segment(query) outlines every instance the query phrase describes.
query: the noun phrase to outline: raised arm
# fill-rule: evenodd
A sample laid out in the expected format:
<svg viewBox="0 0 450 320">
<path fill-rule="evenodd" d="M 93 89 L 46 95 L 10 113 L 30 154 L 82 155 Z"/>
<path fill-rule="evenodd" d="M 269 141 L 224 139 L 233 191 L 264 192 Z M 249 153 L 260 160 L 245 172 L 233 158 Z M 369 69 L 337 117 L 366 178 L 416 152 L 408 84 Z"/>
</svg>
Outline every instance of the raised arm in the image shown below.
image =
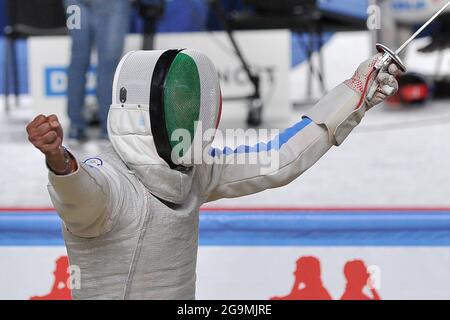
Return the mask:
<svg viewBox="0 0 450 320">
<path fill-rule="evenodd" d="M 55 115 L 48 116 L 40 115 L 28 124 L 27 129 L 30 142 L 45 155 L 47 166 L 49 170 L 49 184 L 48 189 L 55 208 L 70 232 L 81 237 L 95 237 L 107 232 L 112 225 L 111 217 L 108 213 L 108 204 L 109 194 L 114 191 L 107 177 L 104 172 L 79 163 L 73 155 L 62 146 L 63 138 L 63 131 L 58 119 Z"/>
<path fill-rule="evenodd" d="M 204 187 L 204 196 L 206 201 L 243 196 L 288 184 L 312 166 L 334 145 L 339 146 L 360 122 L 366 111 L 396 92 L 398 85 L 394 76 L 399 72 L 395 65 L 391 65 L 388 72 L 381 73 L 376 77 L 372 71 L 373 67 L 380 55 L 376 55 L 360 65 L 353 77 L 333 89 L 308 112 L 304 115 L 300 121 L 271 141 L 253 146 L 242 146 L 235 149 L 214 150 L 211 155 L 217 159 L 213 165 L 203 165 L 202 180 Z M 373 81 L 378 81 L 379 85 L 377 92 L 370 102 L 365 99 L 367 88 L 370 88 Z M 247 159 L 263 160 L 256 164 L 249 164 Z"/>
</svg>

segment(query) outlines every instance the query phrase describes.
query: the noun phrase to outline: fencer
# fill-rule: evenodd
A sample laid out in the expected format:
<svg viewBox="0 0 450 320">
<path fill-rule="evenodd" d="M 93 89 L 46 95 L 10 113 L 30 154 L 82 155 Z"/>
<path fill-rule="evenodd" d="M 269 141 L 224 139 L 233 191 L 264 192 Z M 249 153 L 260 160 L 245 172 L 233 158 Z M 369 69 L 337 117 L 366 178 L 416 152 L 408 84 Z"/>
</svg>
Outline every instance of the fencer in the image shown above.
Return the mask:
<svg viewBox="0 0 450 320">
<path fill-rule="evenodd" d="M 203 153 L 204 157 L 215 158 L 219 161 L 196 161 L 187 147 L 175 152 L 177 145 L 171 138 L 177 130 L 182 129 L 189 134 L 188 144 L 193 147 L 200 139 L 202 150 L 210 150 L 214 135 L 205 140 L 204 133 L 215 129 L 219 125 L 222 101 L 218 75 L 212 62 L 203 54 L 193 50 L 167 50 L 163 51 L 139 51 L 128 53 L 118 65 L 114 79 L 112 102 L 108 118 L 108 133 L 112 145 L 99 155 L 82 162 L 63 146 L 63 131 L 57 117 L 40 115 L 27 125 L 30 142 L 45 154 L 49 175 L 48 193 L 61 219 L 64 238 L 71 265 L 79 266 L 81 273 L 81 286 L 73 289 L 73 299 L 195 299 L 199 217 L 199 209 L 202 204 L 216 199 L 238 197 L 286 185 L 298 177 L 315 163 L 333 146 L 339 146 L 361 121 L 367 111 L 396 92 L 398 86 L 395 76 L 400 72 L 394 64 L 376 76 L 371 72 L 379 54 L 362 63 L 352 77 L 336 87 L 324 97 L 294 125 L 279 135 L 277 143 L 271 142 L 254 147 L 248 146 Z M 275 170 L 263 173 L 259 164 L 236 164 L 227 160 L 231 157 L 244 157 L 249 153 L 270 153 L 278 153 L 279 164 Z M 369 103 L 365 98 L 365 92 L 375 81 L 379 84 L 377 92 Z"/>
</svg>

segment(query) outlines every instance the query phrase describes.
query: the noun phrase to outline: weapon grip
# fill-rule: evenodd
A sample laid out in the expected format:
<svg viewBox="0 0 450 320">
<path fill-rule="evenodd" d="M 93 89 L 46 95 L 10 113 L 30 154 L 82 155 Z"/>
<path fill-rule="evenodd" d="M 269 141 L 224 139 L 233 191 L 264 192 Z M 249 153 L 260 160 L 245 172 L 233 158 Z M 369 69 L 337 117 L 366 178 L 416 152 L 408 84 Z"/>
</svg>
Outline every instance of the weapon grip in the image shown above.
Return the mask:
<svg viewBox="0 0 450 320">
<path fill-rule="evenodd" d="M 383 72 L 387 71 L 387 67 L 385 66 L 384 66 L 380 68 L 381 69 L 376 68 L 374 81 L 371 86 L 367 94 L 366 99 L 370 102 L 373 98 L 379 85 L 379 84 L 377 81 L 378 74 L 381 72 Z"/>
<path fill-rule="evenodd" d="M 374 67 L 375 71 L 375 79 L 373 83 L 370 88 L 366 97 L 367 101 L 371 101 L 376 92 L 377 88 L 378 88 L 379 84 L 376 80 L 380 72 L 387 72 L 389 66 L 393 61 L 392 57 L 389 53 L 385 52 L 382 57 L 380 57 Z M 394 63 L 398 63 L 396 62 L 394 61 Z M 401 67 L 399 64 L 399 68 Z"/>
</svg>

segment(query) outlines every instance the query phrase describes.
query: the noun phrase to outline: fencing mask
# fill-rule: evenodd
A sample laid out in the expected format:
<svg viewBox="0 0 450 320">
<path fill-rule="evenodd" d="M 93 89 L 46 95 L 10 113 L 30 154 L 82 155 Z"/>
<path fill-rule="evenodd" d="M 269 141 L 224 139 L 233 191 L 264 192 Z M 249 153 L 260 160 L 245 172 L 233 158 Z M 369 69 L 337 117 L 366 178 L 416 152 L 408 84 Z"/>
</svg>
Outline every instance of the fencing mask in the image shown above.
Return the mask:
<svg viewBox="0 0 450 320">
<path fill-rule="evenodd" d="M 180 202 L 180 193 L 188 191 L 172 190 L 174 185 L 182 189 L 190 185 L 187 181 L 191 167 L 211 144 L 215 135 L 205 134 L 207 130 L 213 131 L 217 128 L 220 118 L 222 102 L 218 75 L 211 61 L 203 54 L 193 50 L 157 50 L 130 52 L 122 59 L 117 68 L 114 80 L 112 102 L 108 118 L 108 134 L 115 150 L 130 169 L 137 173 L 146 186 L 158 196 L 172 202 Z M 165 186 L 160 184 L 174 178 Z M 157 181 L 156 177 L 160 177 L 162 181 Z"/>
</svg>

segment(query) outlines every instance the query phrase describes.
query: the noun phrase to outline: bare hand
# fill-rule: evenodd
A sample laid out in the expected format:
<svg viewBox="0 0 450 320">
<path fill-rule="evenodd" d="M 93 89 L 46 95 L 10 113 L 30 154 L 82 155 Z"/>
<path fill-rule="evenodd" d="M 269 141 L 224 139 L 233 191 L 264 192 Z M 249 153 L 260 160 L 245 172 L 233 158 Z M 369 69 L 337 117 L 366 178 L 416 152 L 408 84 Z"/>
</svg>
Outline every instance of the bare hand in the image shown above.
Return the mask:
<svg viewBox="0 0 450 320">
<path fill-rule="evenodd" d="M 47 117 L 43 115 L 39 115 L 32 121 L 27 125 L 28 138 L 31 143 L 45 155 L 52 157 L 61 154 L 61 149 L 63 137 L 63 131 L 61 126 L 56 115 L 52 115 Z"/>
<path fill-rule="evenodd" d="M 45 116 L 43 115 L 39 115 L 27 125 L 26 129 L 28 134 L 28 138 L 30 142 L 46 156 L 47 162 L 51 169 L 57 172 L 63 172 L 67 171 L 67 164 L 65 163 L 64 150 L 62 147 L 63 135 L 63 129 L 56 115 Z"/>
</svg>

